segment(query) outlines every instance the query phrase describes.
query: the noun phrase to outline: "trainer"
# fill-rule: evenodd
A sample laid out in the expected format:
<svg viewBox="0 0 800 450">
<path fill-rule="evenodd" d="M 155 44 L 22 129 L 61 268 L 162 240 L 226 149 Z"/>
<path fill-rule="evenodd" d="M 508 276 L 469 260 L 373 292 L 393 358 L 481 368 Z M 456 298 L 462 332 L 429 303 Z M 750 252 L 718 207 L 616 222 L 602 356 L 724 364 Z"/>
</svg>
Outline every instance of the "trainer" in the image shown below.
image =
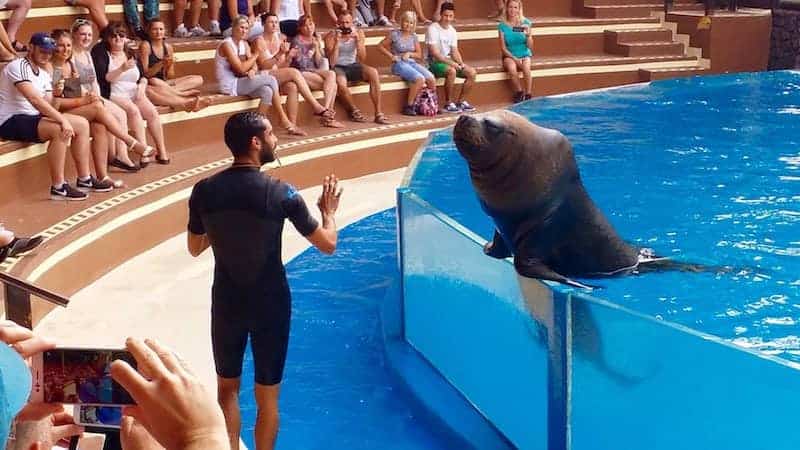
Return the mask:
<svg viewBox="0 0 800 450">
<path fill-rule="evenodd" d="M 335 175 L 325 176 L 323 191 L 317 203 L 322 217 L 322 226 L 312 217 L 303 199 L 293 186 L 262 173 L 261 166 L 275 160 L 277 140 L 267 119 L 254 111 L 232 115 L 225 125 L 224 140 L 235 158 L 231 167 L 195 184 L 189 202 L 188 247 L 190 254 L 196 257 L 211 245 L 215 260 L 214 282 L 212 287 L 211 332 L 213 353 L 218 380 L 218 400 L 224 413 L 232 450 L 238 450 L 241 424 L 238 398 L 243 359 L 248 336 L 251 341 L 255 370 L 255 394 L 258 410 L 255 432 L 257 449 L 273 449 L 278 431 L 278 399 L 288 344 L 291 309 L 291 297 L 281 256 L 281 236 L 285 219 L 289 219 L 297 230 L 316 247 L 326 254 L 332 254 L 336 249 L 337 231 L 334 217 L 338 208 L 341 192 Z"/>
</svg>

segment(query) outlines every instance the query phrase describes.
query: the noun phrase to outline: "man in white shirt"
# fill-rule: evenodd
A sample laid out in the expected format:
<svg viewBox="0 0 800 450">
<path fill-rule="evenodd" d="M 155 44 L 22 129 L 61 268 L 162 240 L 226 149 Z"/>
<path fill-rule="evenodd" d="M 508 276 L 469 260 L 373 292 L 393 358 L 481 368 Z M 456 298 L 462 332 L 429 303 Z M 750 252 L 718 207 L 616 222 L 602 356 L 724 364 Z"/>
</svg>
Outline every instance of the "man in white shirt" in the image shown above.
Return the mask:
<svg viewBox="0 0 800 450">
<path fill-rule="evenodd" d="M 5 67 L 0 78 L 0 139 L 29 142 L 49 142 L 47 153 L 52 185 L 50 191 L 50 198 L 56 200 L 83 200 L 87 198 L 86 194 L 65 182 L 64 169 L 67 147 L 71 147 L 73 159 L 75 163 L 79 180 L 91 180 L 89 164 L 90 127 L 87 120 L 76 115 L 59 113 L 52 103 L 52 79 L 45 69 L 57 44 L 46 32 L 34 33 L 30 41 L 31 47 L 26 57 L 14 60 Z"/>
<path fill-rule="evenodd" d="M 477 73 L 474 68 L 465 64 L 457 46 L 457 33 L 452 24 L 455 18 L 454 11 L 454 3 L 446 2 L 441 5 L 439 21 L 431 24 L 428 28 L 426 35 L 426 41 L 428 52 L 429 68 L 435 76 L 445 78 L 445 103 L 444 111 L 449 113 L 470 112 L 476 109 L 465 100 L 475 82 Z M 456 77 L 466 79 L 458 97 L 454 98 L 455 81 Z"/>
</svg>

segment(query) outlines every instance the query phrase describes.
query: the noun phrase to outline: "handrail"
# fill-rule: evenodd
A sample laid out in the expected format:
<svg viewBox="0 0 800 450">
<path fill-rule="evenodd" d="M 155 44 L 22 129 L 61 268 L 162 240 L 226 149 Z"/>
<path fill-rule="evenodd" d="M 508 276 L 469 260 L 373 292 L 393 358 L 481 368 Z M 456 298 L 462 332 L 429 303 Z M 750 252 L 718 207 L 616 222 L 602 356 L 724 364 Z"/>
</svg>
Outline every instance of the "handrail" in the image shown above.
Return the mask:
<svg viewBox="0 0 800 450">
<path fill-rule="evenodd" d="M 69 303 L 69 299 L 65 297 L 32 284 L 19 278 L 3 272 L 0 272 L 0 281 L 7 285 L 13 286 L 35 296 L 58 306 L 66 307 Z"/>
<path fill-rule="evenodd" d="M 33 323 L 31 305 L 31 295 L 33 295 L 55 305 L 65 307 L 69 304 L 69 299 L 60 295 L 34 285 L 26 281 L 6 273 L 0 272 L 0 281 L 4 286 L 4 302 L 6 318 L 18 324 L 28 328 L 33 328 Z"/>
</svg>

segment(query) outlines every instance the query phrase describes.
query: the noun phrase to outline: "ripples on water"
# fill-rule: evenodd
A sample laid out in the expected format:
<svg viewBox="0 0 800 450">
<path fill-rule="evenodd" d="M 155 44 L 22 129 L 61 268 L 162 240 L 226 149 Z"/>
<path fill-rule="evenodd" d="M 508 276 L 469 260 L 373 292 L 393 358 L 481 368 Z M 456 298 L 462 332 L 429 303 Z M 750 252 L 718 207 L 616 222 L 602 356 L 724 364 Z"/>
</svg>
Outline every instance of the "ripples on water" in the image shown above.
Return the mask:
<svg viewBox="0 0 800 450">
<path fill-rule="evenodd" d="M 532 101 L 514 108 L 538 124 L 560 130 L 572 141 L 584 183 L 591 196 L 626 240 L 676 259 L 735 267 L 734 272 L 724 275 L 665 273 L 600 281 L 604 289 L 596 294 L 653 315 L 726 338 L 740 345 L 800 362 L 800 184 L 800 74 L 788 72 L 763 73 L 674 80 L 602 92 Z M 448 132 L 435 135 L 414 177 L 412 188 L 431 203 L 488 239 L 494 226 L 480 210 L 471 187 L 466 166 L 458 155 Z"/>
</svg>

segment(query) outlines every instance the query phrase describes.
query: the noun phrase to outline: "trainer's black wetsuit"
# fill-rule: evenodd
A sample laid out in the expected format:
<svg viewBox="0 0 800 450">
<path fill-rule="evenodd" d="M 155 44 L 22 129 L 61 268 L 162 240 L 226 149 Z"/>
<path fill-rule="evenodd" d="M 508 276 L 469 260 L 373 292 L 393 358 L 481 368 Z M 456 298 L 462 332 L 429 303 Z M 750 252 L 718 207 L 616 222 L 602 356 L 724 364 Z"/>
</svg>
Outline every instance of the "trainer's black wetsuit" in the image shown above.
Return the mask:
<svg viewBox="0 0 800 450">
<path fill-rule="evenodd" d="M 281 258 L 281 237 L 284 221 L 287 217 L 302 235 L 307 236 L 316 230 L 318 223 L 310 214 L 304 200 L 291 185 L 269 177 L 253 167 L 234 166 L 196 184 L 189 200 L 190 215 L 188 231 L 195 234 L 207 234 L 215 257 L 215 270 L 212 291 L 211 331 L 214 359 L 218 375 L 225 378 L 235 378 L 241 376 L 243 357 L 249 334 L 254 358 L 256 384 L 273 385 L 281 382 L 288 343 L 291 307 L 291 297 Z"/>
</svg>

